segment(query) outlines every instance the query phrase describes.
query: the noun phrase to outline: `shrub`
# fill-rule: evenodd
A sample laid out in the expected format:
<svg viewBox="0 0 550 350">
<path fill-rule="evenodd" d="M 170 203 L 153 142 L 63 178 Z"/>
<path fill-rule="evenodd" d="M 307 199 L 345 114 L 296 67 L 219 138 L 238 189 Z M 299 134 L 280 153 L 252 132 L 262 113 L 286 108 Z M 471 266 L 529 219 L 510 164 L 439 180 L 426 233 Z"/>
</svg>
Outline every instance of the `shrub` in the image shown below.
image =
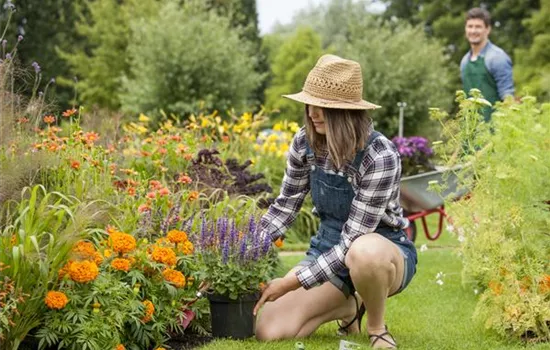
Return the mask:
<svg viewBox="0 0 550 350">
<path fill-rule="evenodd" d="M 187 2 L 180 6 L 178 1 L 169 1 L 160 11 L 158 16 L 150 19 L 138 19 L 132 23 L 132 35 L 128 48 L 131 67 L 129 75 L 123 82 L 124 91 L 121 96 L 123 110 L 131 112 L 144 112 L 159 113 L 158 108 L 181 115 L 197 110 L 200 101 L 207 110 L 225 110 L 231 107 L 242 108 L 251 103 L 250 96 L 260 82 L 261 76 L 253 70 L 255 65 L 249 42 L 240 38 L 237 29 L 232 29 L 229 19 L 216 15 L 213 11 L 206 11 L 204 5 L 196 1 Z"/>
<path fill-rule="evenodd" d="M 550 341 L 550 246 L 549 232 L 550 215 L 549 198 L 550 144 L 547 137 L 550 132 L 550 104 L 537 106 L 534 97 L 524 97 L 519 105 L 511 99 L 498 105 L 492 116 L 493 122 L 491 126 L 483 123 L 479 111 L 485 104 L 478 91 L 473 91 L 473 97 L 466 100 L 463 93 L 459 93 L 460 110 L 456 117 L 447 119 L 443 114 L 434 111 L 434 118 L 445 121 L 443 125 L 445 141 L 435 149 L 452 166 L 459 163 L 465 166 L 458 174 L 459 187 L 470 188 L 470 197 L 449 206 L 449 214 L 453 219 L 455 229 L 462 243 L 463 269 L 463 280 L 466 285 L 482 292 L 475 311 L 475 318 L 502 335 L 520 338 L 527 341 Z"/>
</svg>

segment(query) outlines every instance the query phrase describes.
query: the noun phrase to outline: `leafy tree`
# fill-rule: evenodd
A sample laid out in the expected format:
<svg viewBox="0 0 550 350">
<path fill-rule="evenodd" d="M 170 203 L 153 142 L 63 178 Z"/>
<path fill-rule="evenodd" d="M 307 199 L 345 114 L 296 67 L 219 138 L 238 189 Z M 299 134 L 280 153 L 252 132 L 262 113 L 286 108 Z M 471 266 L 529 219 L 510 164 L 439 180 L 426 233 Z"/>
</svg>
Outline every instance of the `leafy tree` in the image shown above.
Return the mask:
<svg viewBox="0 0 550 350">
<path fill-rule="evenodd" d="M 198 1 L 190 1 L 181 6 L 178 1 L 169 1 L 155 17 L 137 19 L 131 22 L 132 35 L 128 47 L 130 69 L 122 84 L 121 102 L 123 110 L 131 112 L 141 112 L 158 113 L 160 108 L 167 112 L 178 114 L 184 114 L 195 111 L 199 102 L 203 101 L 203 107 L 208 110 L 223 110 L 233 107 L 238 109 L 249 106 L 251 93 L 259 84 L 261 76 L 254 71 L 255 61 L 251 51 L 251 44 L 239 37 L 239 32 L 231 27 L 229 19 L 206 10 L 204 4 Z"/>
<path fill-rule="evenodd" d="M 288 38 L 278 50 L 276 55 L 273 59 L 272 66 L 272 80 L 271 85 L 266 91 L 266 107 L 269 109 L 275 109 L 280 111 L 280 117 L 291 120 L 298 121 L 302 120 L 304 109 L 302 105 L 293 101 L 280 97 L 284 94 L 300 92 L 308 73 L 314 66 L 318 59 L 324 52 L 321 46 L 321 38 L 310 28 L 302 27 L 292 37 Z"/>
<path fill-rule="evenodd" d="M 531 33 L 533 40 L 531 46 L 527 49 L 519 48 L 515 50 L 514 55 L 516 63 L 514 71 L 519 87 L 519 91 L 524 90 L 528 91 L 530 95 L 535 95 L 541 100 L 550 100 L 550 0 L 541 0 L 541 10 L 533 14 L 533 16 L 525 21 L 525 25 Z"/>
<path fill-rule="evenodd" d="M 264 92 L 268 84 L 267 74 L 269 71 L 269 67 L 265 53 L 262 50 L 262 38 L 259 33 L 258 17 L 256 0 L 208 0 L 209 7 L 216 9 L 219 14 L 230 18 L 231 26 L 238 29 L 241 37 L 251 43 L 253 52 L 256 57 L 255 71 L 264 77 L 262 81 L 253 93 L 253 97 L 259 104 L 264 103 L 265 99 Z"/>
<path fill-rule="evenodd" d="M 114 110 L 120 108 L 121 77 L 129 71 L 127 48 L 130 37 L 130 20 L 138 18 L 150 17 L 156 14 L 159 4 L 158 0 L 129 0 L 122 2 L 118 0 L 95 0 L 79 10 L 79 19 L 75 29 L 85 40 L 85 47 L 77 47 L 72 50 L 58 50 L 59 54 L 69 65 L 73 74 L 77 76 L 78 80 L 77 86 L 80 100 L 90 104 L 94 104 Z M 62 80 L 60 84 L 73 85 L 71 80 Z"/>
<path fill-rule="evenodd" d="M 413 27 L 405 23 L 391 25 L 387 24 L 381 25 L 373 20 L 355 24 L 350 28 L 349 41 L 343 52 L 344 57 L 356 60 L 361 64 L 364 80 L 364 98 L 384 107 L 372 113 L 377 128 L 389 136 L 397 134 L 399 110 L 396 103 L 403 101 L 407 103 L 405 114 L 404 128 L 406 134 L 420 134 L 433 137 L 433 124 L 429 122 L 429 107 L 450 108 L 454 95 L 451 87 L 453 70 L 459 69 L 450 63 L 444 54 L 440 43 L 426 37 L 421 27 Z"/>
<path fill-rule="evenodd" d="M 74 31 L 75 14 L 78 8 L 85 1 L 81 0 L 18 0 L 14 2 L 16 10 L 13 14 L 6 38 L 10 47 L 15 43 L 19 34 L 25 38 L 18 44 L 18 56 L 23 67 L 31 68 L 32 62 L 39 62 L 45 82 L 54 77 L 58 80 L 63 77 L 71 77 L 68 64 L 59 58 L 56 53 L 57 48 L 67 49 L 73 47 L 80 39 Z M 73 93 L 71 88 L 56 87 L 56 98 L 62 104 L 68 102 Z M 7 14 L 7 6 L 0 10 L 0 16 L 4 18 Z M 32 86 L 32 82 L 23 87 L 30 95 Z"/>
</svg>

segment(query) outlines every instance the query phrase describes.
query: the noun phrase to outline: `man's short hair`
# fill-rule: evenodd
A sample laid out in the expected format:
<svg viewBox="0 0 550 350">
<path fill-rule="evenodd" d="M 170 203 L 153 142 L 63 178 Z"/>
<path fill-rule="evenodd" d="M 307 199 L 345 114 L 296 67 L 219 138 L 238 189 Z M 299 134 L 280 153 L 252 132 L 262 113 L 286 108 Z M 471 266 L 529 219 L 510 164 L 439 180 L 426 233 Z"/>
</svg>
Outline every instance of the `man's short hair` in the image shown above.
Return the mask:
<svg viewBox="0 0 550 350">
<path fill-rule="evenodd" d="M 483 21 L 487 27 L 491 26 L 491 16 L 489 12 L 485 9 L 477 7 L 473 8 L 468 11 L 466 17 L 466 21 L 470 20 L 471 19 L 479 19 L 483 20 Z"/>
</svg>

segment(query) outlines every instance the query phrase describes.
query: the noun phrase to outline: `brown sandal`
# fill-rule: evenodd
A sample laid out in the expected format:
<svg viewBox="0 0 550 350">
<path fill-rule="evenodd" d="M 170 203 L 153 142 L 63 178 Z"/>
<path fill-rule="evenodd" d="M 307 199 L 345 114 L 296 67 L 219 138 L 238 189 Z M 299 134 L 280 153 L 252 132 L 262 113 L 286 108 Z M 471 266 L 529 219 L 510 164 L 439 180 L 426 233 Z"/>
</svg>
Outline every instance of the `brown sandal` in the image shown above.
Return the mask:
<svg viewBox="0 0 550 350">
<path fill-rule="evenodd" d="M 370 344 L 372 348 L 379 340 L 381 340 L 391 345 L 392 346 L 386 349 L 397 349 L 397 344 L 395 343 L 395 339 L 392 334 L 388 332 L 387 326 L 385 327 L 386 331 L 384 333 L 380 334 L 368 334 L 369 338 L 371 342 Z M 391 341 L 384 337 L 387 336 L 391 337 Z"/>
<path fill-rule="evenodd" d="M 349 334 L 348 329 L 355 321 L 358 321 L 358 324 L 359 332 L 361 332 L 361 326 L 362 320 L 365 314 L 366 310 L 364 303 L 361 303 L 361 306 L 359 306 L 357 298 L 355 295 L 353 295 L 355 299 L 357 312 L 353 319 L 345 325 L 340 324 L 338 321 L 336 321 L 339 327 L 337 333 L 337 335 L 341 336 L 345 336 Z"/>
</svg>

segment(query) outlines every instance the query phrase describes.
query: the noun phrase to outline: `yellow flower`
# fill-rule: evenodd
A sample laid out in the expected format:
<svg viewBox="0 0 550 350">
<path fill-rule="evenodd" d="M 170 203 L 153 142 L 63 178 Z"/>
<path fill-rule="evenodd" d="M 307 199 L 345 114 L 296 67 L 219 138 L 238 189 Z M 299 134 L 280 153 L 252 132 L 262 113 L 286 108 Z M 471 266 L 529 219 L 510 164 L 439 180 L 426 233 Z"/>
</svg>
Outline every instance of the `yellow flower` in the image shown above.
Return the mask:
<svg viewBox="0 0 550 350">
<path fill-rule="evenodd" d="M 186 282 L 184 275 L 180 272 L 176 270 L 171 269 L 167 269 L 162 272 L 162 273 L 165 280 L 179 288 L 183 288 L 185 286 Z"/>
<path fill-rule="evenodd" d="M 108 249 L 105 249 L 104 252 L 104 257 L 107 258 L 111 257 L 112 255 L 112 251 Z"/>
<path fill-rule="evenodd" d="M 138 118 L 139 121 L 142 122 L 146 123 L 150 121 L 150 118 L 145 115 L 146 114 L 141 113 Z"/>
<path fill-rule="evenodd" d="M 69 275 L 73 281 L 81 283 L 86 283 L 94 280 L 98 276 L 99 270 L 95 262 L 89 261 L 83 261 L 79 262 L 77 261 L 71 263 L 69 267 Z"/>
<path fill-rule="evenodd" d="M 56 291 L 49 291 L 46 296 L 44 300 L 44 301 L 48 308 L 53 309 L 55 309 L 59 310 L 64 308 L 65 307 L 69 300 L 66 295 L 62 292 Z"/>
</svg>

